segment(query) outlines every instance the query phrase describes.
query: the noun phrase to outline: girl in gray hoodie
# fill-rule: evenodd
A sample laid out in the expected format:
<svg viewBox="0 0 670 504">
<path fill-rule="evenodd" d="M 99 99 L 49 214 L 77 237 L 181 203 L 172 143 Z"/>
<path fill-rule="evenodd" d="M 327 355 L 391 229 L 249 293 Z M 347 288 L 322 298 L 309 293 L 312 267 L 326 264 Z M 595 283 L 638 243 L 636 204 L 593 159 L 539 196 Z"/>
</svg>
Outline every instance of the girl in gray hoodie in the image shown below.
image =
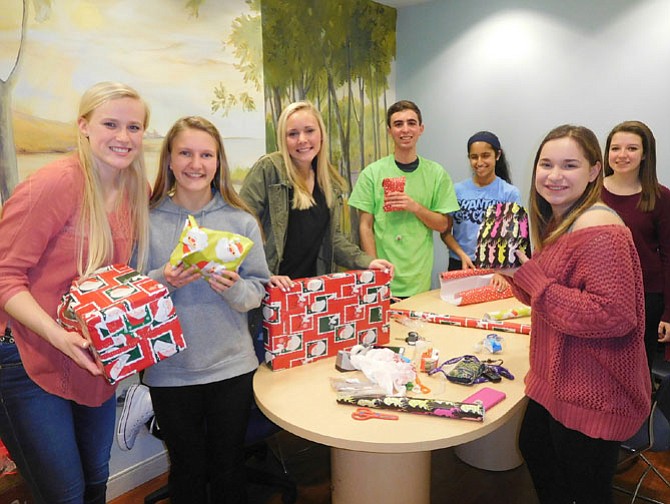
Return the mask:
<svg viewBox="0 0 670 504">
<path fill-rule="evenodd" d="M 207 485 L 212 501 L 234 503 L 246 502 L 244 478 L 244 439 L 253 396 L 252 377 L 258 363 L 247 324 L 247 311 L 260 306 L 270 274 L 267 266 L 257 220 L 233 189 L 220 134 L 212 123 L 201 117 L 184 117 L 175 123 L 163 141 L 159 170 L 151 195 L 150 236 L 147 275 L 168 286 L 185 335 L 188 349 L 145 370 L 143 381 L 149 386 L 155 414 L 171 460 L 169 477 L 170 499 L 173 504 L 207 502 Z M 255 243 L 237 271 L 227 270 L 206 279 L 195 268 L 173 267 L 168 261 L 189 215 L 193 215 L 200 227 L 231 232 L 250 238 Z"/>
</svg>

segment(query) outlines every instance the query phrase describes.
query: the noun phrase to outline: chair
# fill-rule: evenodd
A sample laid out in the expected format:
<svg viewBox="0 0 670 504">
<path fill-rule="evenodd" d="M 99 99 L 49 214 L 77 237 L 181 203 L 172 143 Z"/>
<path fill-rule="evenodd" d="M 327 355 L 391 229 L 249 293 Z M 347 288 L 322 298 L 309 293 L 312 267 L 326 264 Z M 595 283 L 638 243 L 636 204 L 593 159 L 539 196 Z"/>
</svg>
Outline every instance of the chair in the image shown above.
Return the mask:
<svg viewBox="0 0 670 504">
<path fill-rule="evenodd" d="M 634 492 L 615 485 L 616 490 L 632 495 L 631 504 L 638 498 L 647 502 L 662 504 L 663 502 L 638 494 L 647 475 L 653 471 L 666 485 L 670 490 L 670 483 L 644 454 L 648 451 L 655 452 L 666 451 L 670 449 L 670 420 L 666 413 L 670 411 L 670 375 L 664 375 L 655 394 L 649 418 L 637 433 L 621 445 L 622 450 L 626 453 L 619 462 L 619 467 L 630 467 L 632 461 L 641 460 L 647 465 L 638 480 Z M 652 371 L 653 376 L 659 379 L 659 375 Z"/>
<path fill-rule="evenodd" d="M 275 456 L 281 465 L 283 473 L 278 474 L 258 468 L 247 465 L 247 481 L 254 484 L 265 485 L 282 489 L 282 503 L 287 504 L 295 503 L 297 499 L 297 485 L 290 477 L 286 468 L 279 443 L 276 443 L 277 456 L 267 443 L 282 429 L 267 418 L 258 407 L 254 401 L 252 405 L 245 441 L 246 460 L 254 457 L 263 461 L 269 452 Z M 145 497 L 144 504 L 155 504 L 169 497 L 168 486 L 165 485 Z M 264 352 L 262 336 L 254 339 L 254 347 L 260 363 L 264 363 Z"/>
</svg>

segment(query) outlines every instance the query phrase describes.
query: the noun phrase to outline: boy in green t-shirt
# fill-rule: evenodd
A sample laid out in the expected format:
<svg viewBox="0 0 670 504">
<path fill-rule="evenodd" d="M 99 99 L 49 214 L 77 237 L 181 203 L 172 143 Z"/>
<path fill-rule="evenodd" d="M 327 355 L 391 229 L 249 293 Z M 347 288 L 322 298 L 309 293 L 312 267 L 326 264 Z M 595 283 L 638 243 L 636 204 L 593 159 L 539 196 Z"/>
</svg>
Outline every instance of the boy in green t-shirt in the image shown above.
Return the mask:
<svg viewBox="0 0 670 504">
<path fill-rule="evenodd" d="M 387 112 L 388 131 L 394 142 L 394 153 L 367 166 L 360 174 L 349 201 L 349 205 L 359 210 L 360 216 L 359 232 L 362 250 L 371 256 L 389 260 L 396 267 L 391 289 L 393 296 L 404 298 L 430 289 L 433 260 L 433 230 L 442 233 L 451 229 L 452 221 L 448 214 L 459 209 L 452 181 L 447 172 L 437 163 L 418 156 L 416 145 L 424 129 L 421 113 L 417 105 L 410 101 L 402 100 L 392 105 Z M 382 179 L 405 177 L 405 191 L 384 192 Z"/>
</svg>

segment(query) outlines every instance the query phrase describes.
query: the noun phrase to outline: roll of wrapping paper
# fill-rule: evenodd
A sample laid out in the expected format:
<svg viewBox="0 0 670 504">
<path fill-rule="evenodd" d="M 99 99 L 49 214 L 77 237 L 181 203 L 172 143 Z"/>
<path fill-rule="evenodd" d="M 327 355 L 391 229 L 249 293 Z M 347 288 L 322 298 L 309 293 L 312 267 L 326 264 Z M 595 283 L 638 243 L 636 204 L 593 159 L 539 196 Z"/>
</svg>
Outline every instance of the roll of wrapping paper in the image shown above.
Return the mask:
<svg viewBox="0 0 670 504">
<path fill-rule="evenodd" d="M 484 406 L 479 403 L 466 403 L 424 398 L 418 398 L 387 396 L 353 396 L 341 395 L 337 397 L 337 403 L 363 407 L 385 409 L 404 412 L 422 414 L 446 418 L 461 419 L 475 421 L 484 421 Z"/>
<path fill-rule="evenodd" d="M 523 305 L 521 306 L 509 309 L 485 313 L 483 317 L 484 320 L 505 320 L 515 318 L 525 317 L 530 316 L 531 312 L 531 307 Z"/>
<path fill-rule="evenodd" d="M 397 318 L 406 318 L 424 321 L 425 322 L 471 328 L 509 332 L 524 334 L 530 334 L 531 326 L 528 324 L 523 324 L 514 322 L 490 320 L 444 314 L 438 314 L 430 312 L 424 312 L 412 310 L 390 309 L 389 314 L 392 319 Z"/>
</svg>

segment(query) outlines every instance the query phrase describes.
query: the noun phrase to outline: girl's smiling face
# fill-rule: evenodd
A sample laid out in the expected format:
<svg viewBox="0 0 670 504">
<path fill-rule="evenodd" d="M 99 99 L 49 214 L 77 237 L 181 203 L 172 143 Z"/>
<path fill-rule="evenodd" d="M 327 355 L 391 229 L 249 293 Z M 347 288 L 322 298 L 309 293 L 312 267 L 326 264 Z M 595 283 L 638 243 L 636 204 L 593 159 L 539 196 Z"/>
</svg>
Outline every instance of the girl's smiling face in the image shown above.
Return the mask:
<svg viewBox="0 0 670 504">
<path fill-rule="evenodd" d="M 469 160 L 474 174 L 475 180 L 480 186 L 488 185 L 494 181 L 496 176 L 495 171 L 496 162 L 500 156 L 500 152 L 497 152 L 488 142 L 478 141 L 471 144 L 469 150 Z"/>
<path fill-rule="evenodd" d="M 211 192 L 211 185 L 217 170 L 218 159 L 217 144 L 210 134 L 198 129 L 185 129 L 176 135 L 171 145 L 170 162 L 170 167 L 176 179 L 176 190 L 184 196 L 188 193 L 192 195 L 199 195 L 208 196 Z"/>
<path fill-rule="evenodd" d="M 639 176 L 640 164 L 644 156 L 642 139 L 638 134 L 622 131 L 614 134 L 611 140 L 608 155 L 609 165 L 613 171 L 621 174 L 634 173 Z"/>
<path fill-rule="evenodd" d="M 144 130 L 145 108 L 141 101 L 130 97 L 124 97 L 107 101 L 94 110 L 88 118 L 81 117 L 78 121 L 78 126 L 80 130 L 89 140 L 93 158 L 103 180 L 114 179 L 120 170 L 127 169 L 141 152 Z"/>
<path fill-rule="evenodd" d="M 591 166 L 580 145 L 570 137 L 564 137 L 545 142 L 541 150 L 536 168 L 535 181 L 535 190 L 550 204 L 554 217 L 560 217 L 582 196 L 588 184 L 597 178 L 601 167 L 599 162 Z"/>
<path fill-rule="evenodd" d="M 298 110 L 289 117 L 286 122 L 286 143 L 289 154 L 296 166 L 303 168 L 311 167 L 312 160 L 319 154 L 321 148 L 322 138 L 322 133 L 318 121 L 312 112 L 308 110 Z"/>
</svg>

